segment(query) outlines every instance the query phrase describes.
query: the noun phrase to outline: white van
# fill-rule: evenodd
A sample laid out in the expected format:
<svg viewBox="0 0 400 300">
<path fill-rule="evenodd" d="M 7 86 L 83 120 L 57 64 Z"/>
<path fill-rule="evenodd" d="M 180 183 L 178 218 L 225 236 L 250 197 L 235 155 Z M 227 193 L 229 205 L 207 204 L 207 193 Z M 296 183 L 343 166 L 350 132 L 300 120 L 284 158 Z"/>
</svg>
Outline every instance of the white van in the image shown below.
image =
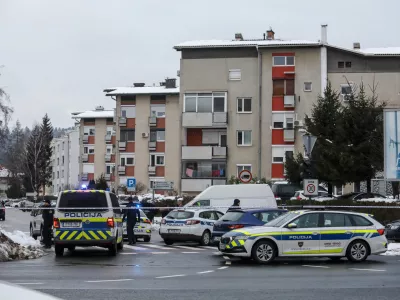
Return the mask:
<svg viewBox="0 0 400 300">
<path fill-rule="evenodd" d="M 234 199 L 240 199 L 240 208 L 266 207 L 277 208 L 277 203 L 271 188 L 268 184 L 239 184 L 235 185 L 220 185 L 210 186 L 198 195 L 191 201 L 184 206 L 189 207 L 195 206 L 198 207 L 215 207 L 225 213 L 229 207 L 233 205 Z"/>
</svg>

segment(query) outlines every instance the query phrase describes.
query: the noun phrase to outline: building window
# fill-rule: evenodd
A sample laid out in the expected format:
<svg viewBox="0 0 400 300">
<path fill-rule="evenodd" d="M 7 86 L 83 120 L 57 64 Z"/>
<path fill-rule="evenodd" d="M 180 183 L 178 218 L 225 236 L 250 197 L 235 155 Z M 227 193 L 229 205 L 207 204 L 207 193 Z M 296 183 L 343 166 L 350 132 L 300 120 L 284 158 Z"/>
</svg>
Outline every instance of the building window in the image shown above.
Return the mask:
<svg viewBox="0 0 400 300">
<path fill-rule="evenodd" d="M 110 165 L 107 165 L 106 168 L 106 174 L 112 174 L 112 167 L 114 166 Z"/>
<path fill-rule="evenodd" d="M 59 171 L 57 171 L 57 178 L 59 178 Z"/>
<path fill-rule="evenodd" d="M 222 162 L 202 161 L 186 161 L 182 163 L 182 178 L 226 178 L 226 163 Z"/>
<path fill-rule="evenodd" d="M 307 92 L 311 92 L 312 90 L 312 82 L 304 82 L 304 91 Z"/>
<path fill-rule="evenodd" d="M 57 164 L 58 166 L 60 161 L 59 158 L 57 158 Z"/>
<path fill-rule="evenodd" d="M 241 79 L 241 69 L 232 69 L 230 70 L 229 71 L 229 80 L 232 81 L 240 81 Z"/>
<path fill-rule="evenodd" d="M 62 165 L 64 165 L 65 159 L 63 155 L 62 158 Z"/>
<path fill-rule="evenodd" d="M 272 150 L 272 162 L 275 163 L 282 163 L 286 162 L 286 157 L 289 156 L 293 156 L 294 150 L 294 149 L 292 146 L 291 148 L 287 147 L 273 147 Z"/>
<path fill-rule="evenodd" d="M 240 131 L 237 131 L 237 145 L 240 146 L 251 146 L 252 144 L 252 131 L 250 130 L 244 130 Z"/>
<path fill-rule="evenodd" d="M 165 104 L 151 104 L 150 108 L 151 112 L 151 116 L 154 117 L 161 118 L 165 118 L 166 107 Z"/>
<path fill-rule="evenodd" d="M 114 135 L 115 134 L 114 130 L 112 126 L 108 126 L 106 130 L 106 135 Z"/>
<path fill-rule="evenodd" d="M 343 61 L 339 61 L 338 64 L 338 68 L 344 68 L 345 67 L 345 63 Z"/>
<path fill-rule="evenodd" d="M 95 134 L 95 128 L 91 128 L 90 130 L 89 128 L 89 134 L 90 136 L 94 136 Z"/>
<path fill-rule="evenodd" d="M 136 107 L 134 106 L 121 106 L 121 117 L 130 118 L 135 118 L 136 116 Z"/>
<path fill-rule="evenodd" d="M 94 154 L 95 150 L 94 152 L 94 148 L 89 148 L 88 151 L 89 154 Z"/>
<path fill-rule="evenodd" d="M 62 170 L 62 174 L 61 178 L 64 178 L 64 170 Z"/>
<path fill-rule="evenodd" d="M 284 95 L 284 80 L 273 80 L 273 95 L 277 95 L 278 96 Z"/>
<path fill-rule="evenodd" d="M 210 113 L 211 112 L 226 112 L 226 93 L 222 92 L 217 92 L 213 93 L 186 93 L 184 97 L 184 111 L 187 112 Z"/>
<path fill-rule="evenodd" d="M 334 195 L 337 196 L 343 195 L 343 186 L 339 185 L 335 185 L 337 186 L 334 186 Z"/>
<path fill-rule="evenodd" d="M 64 150 L 64 141 L 62 144 L 62 150 Z"/>
<path fill-rule="evenodd" d="M 354 88 L 353 84 L 342 84 L 341 87 L 341 95 L 344 96 L 350 96 L 353 92 L 353 86 Z"/>
<path fill-rule="evenodd" d="M 135 130 L 121 130 L 120 133 L 120 141 L 123 142 L 131 142 L 135 141 Z"/>
<path fill-rule="evenodd" d="M 295 60 L 294 56 L 274 56 L 273 59 L 273 66 L 294 66 L 295 64 Z"/>
<path fill-rule="evenodd" d="M 165 164 L 165 159 L 164 154 L 151 154 L 150 157 L 150 166 L 164 166 Z"/>
<path fill-rule="evenodd" d="M 157 141 L 165 141 L 165 131 L 157 131 Z"/>
<path fill-rule="evenodd" d="M 238 98 L 237 101 L 237 112 L 240 113 L 251 113 L 252 111 L 252 99 L 250 98 Z"/>
<path fill-rule="evenodd" d="M 351 68 L 352 66 L 352 62 L 350 61 L 346 61 L 345 64 L 346 69 L 347 68 Z"/>
<path fill-rule="evenodd" d="M 134 157 L 127 157 L 126 160 L 126 165 L 134 165 Z"/>
<path fill-rule="evenodd" d="M 252 170 L 252 166 L 251 164 L 247 165 L 249 164 L 238 164 L 237 167 L 237 174 L 236 176 L 238 177 L 240 173 L 244 170 L 248 170 L 251 174 Z M 250 178 L 246 177 L 250 175 L 244 175 L 243 177 L 244 179 L 248 179 Z"/>
<path fill-rule="evenodd" d="M 125 166 L 126 162 L 126 158 L 125 157 L 121 157 L 120 160 L 120 166 Z"/>
<path fill-rule="evenodd" d="M 282 128 L 289 129 L 293 129 L 294 127 L 294 113 L 272 113 L 272 123 L 273 129 L 284 129 Z"/>
<path fill-rule="evenodd" d="M 112 154 L 112 152 L 113 146 L 111 145 L 107 145 L 106 148 L 106 154 Z"/>
</svg>

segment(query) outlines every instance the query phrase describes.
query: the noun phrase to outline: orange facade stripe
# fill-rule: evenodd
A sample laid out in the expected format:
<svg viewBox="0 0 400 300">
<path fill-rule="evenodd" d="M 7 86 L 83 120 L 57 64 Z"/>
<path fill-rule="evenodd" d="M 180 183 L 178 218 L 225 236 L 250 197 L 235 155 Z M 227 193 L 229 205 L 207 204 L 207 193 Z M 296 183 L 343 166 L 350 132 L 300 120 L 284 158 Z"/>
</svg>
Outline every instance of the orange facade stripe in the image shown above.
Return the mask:
<svg viewBox="0 0 400 300">
<path fill-rule="evenodd" d="M 201 146 L 202 144 L 202 129 L 200 128 L 188 128 L 187 131 L 187 146 Z"/>
<path fill-rule="evenodd" d="M 134 168 L 136 167 L 132 166 L 126 166 L 125 169 L 125 175 L 128 176 L 134 176 Z"/>
<path fill-rule="evenodd" d="M 285 142 L 284 139 L 284 130 L 282 129 L 272 129 L 272 145 L 294 145 L 294 142 Z"/>
<path fill-rule="evenodd" d="M 284 103 L 284 96 L 273 96 L 272 99 L 272 111 L 283 111 L 285 110 Z"/>
<path fill-rule="evenodd" d="M 295 67 L 293 66 L 274 66 L 276 67 L 272 67 L 272 79 L 284 79 L 284 78 L 288 79 L 290 78 L 289 75 L 292 76 L 294 75 L 292 74 L 285 74 L 285 72 L 295 72 Z"/>
<path fill-rule="evenodd" d="M 126 148 L 125 152 L 135 152 L 135 142 L 127 142 L 126 144 Z"/>
<path fill-rule="evenodd" d="M 93 180 L 94 180 L 94 173 L 88 173 L 88 181 Z"/>
<path fill-rule="evenodd" d="M 295 56 L 295 53 L 293 52 L 284 52 L 280 53 L 272 53 L 272 56 Z"/>
<path fill-rule="evenodd" d="M 126 123 L 126 128 L 135 128 L 135 118 L 127 118 Z"/>
<path fill-rule="evenodd" d="M 94 163 L 94 159 L 95 155 L 93 154 L 88 154 L 88 163 Z"/>
<path fill-rule="evenodd" d="M 114 163 L 115 163 L 115 155 L 111 155 L 111 162 Z"/>
<path fill-rule="evenodd" d="M 106 124 L 109 125 L 114 125 L 114 122 L 112 121 L 107 121 Z"/>
<path fill-rule="evenodd" d="M 159 177 L 164 177 L 165 175 L 165 167 L 163 166 L 157 166 L 156 169 L 156 176 Z"/>
<path fill-rule="evenodd" d="M 156 152 L 159 152 L 164 153 L 165 151 L 165 142 L 156 142 Z"/>
<path fill-rule="evenodd" d="M 274 178 L 284 178 L 284 164 L 275 164 L 273 163 L 271 167 L 271 177 Z"/>
<path fill-rule="evenodd" d="M 115 145 L 116 143 L 116 137 L 114 134 L 111 138 L 111 144 Z"/>
<path fill-rule="evenodd" d="M 166 118 L 157 118 L 157 123 L 156 127 L 161 129 L 165 129 Z"/>
<path fill-rule="evenodd" d="M 95 136 L 88 136 L 88 144 L 95 144 Z"/>
<path fill-rule="evenodd" d="M 125 105 L 136 105 L 136 100 L 124 100 L 122 101 L 121 102 L 121 106 L 123 107 Z"/>
<path fill-rule="evenodd" d="M 88 121 L 84 120 L 83 123 L 84 125 L 89 126 L 94 126 L 95 125 L 95 121 Z"/>
<path fill-rule="evenodd" d="M 153 104 L 166 104 L 166 100 L 150 100 L 150 103 Z"/>
</svg>

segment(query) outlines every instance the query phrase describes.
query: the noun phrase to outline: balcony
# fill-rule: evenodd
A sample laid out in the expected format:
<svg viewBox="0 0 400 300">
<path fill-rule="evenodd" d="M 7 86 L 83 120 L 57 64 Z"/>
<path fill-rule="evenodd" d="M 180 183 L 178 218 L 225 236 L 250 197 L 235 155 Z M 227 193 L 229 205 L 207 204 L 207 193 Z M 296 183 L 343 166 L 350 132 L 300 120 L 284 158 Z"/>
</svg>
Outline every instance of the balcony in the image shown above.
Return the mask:
<svg viewBox="0 0 400 300">
<path fill-rule="evenodd" d="M 105 162 L 111 162 L 111 154 L 105 154 Z"/>
<path fill-rule="evenodd" d="M 112 140 L 112 135 L 110 134 L 106 134 L 105 139 L 106 143 L 110 143 Z"/>
<path fill-rule="evenodd" d="M 88 154 L 82 154 L 82 162 L 88 162 Z"/>
<path fill-rule="evenodd" d="M 289 128 L 291 129 L 284 129 L 284 141 L 287 142 L 294 142 L 295 138 L 295 132 L 293 128 Z"/>
<path fill-rule="evenodd" d="M 154 151 L 156 150 L 157 142 L 155 141 L 149 141 L 148 143 L 149 151 Z"/>
<path fill-rule="evenodd" d="M 285 95 L 284 98 L 284 107 L 286 108 L 295 107 L 295 95 Z"/>
<path fill-rule="evenodd" d="M 152 127 L 156 127 L 157 125 L 157 117 L 149 117 L 149 126 Z"/>
<path fill-rule="evenodd" d="M 83 135 L 82 140 L 84 144 L 87 144 L 88 142 L 88 137 L 90 136 L 86 135 Z"/>
<path fill-rule="evenodd" d="M 119 117 L 119 125 L 122 126 L 126 126 L 126 118 L 124 117 Z"/>
<path fill-rule="evenodd" d="M 214 158 L 226 158 L 227 156 L 227 147 L 213 146 L 182 146 L 182 159 L 185 160 L 210 160 Z"/>
<path fill-rule="evenodd" d="M 151 175 L 156 175 L 156 166 L 148 166 L 148 174 Z"/>
<path fill-rule="evenodd" d="M 81 180 L 83 181 L 87 181 L 88 179 L 88 173 L 82 173 L 81 176 Z"/>
<path fill-rule="evenodd" d="M 223 127 L 223 128 L 227 127 L 228 120 L 228 116 L 227 112 L 204 113 L 184 112 L 182 118 L 182 127 L 214 127 L 219 128 Z"/>
<path fill-rule="evenodd" d="M 111 179 L 111 174 L 105 174 L 104 176 L 105 180 L 110 181 Z"/>
<path fill-rule="evenodd" d="M 126 167 L 124 166 L 118 166 L 118 174 L 121 175 L 125 175 L 126 169 Z"/>
<path fill-rule="evenodd" d="M 121 142 L 120 140 L 119 145 L 119 150 L 121 151 L 125 151 L 126 149 L 126 142 Z"/>
</svg>

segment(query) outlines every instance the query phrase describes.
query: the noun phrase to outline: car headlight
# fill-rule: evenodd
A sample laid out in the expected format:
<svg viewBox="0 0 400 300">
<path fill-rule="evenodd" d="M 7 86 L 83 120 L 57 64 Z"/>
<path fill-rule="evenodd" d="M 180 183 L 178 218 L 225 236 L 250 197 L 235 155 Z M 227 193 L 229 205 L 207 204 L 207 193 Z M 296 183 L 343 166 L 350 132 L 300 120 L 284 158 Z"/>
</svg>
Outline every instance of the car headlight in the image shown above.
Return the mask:
<svg viewBox="0 0 400 300">
<path fill-rule="evenodd" d="M 248 236 L 240 235 L 242 236 L 234 236 L 233 235 L 232 240 L 236 240 L 234 239 L 239 240 L 246 240 L 250 237 Z"/>
<path fill-rule="evenodd" d="M 390 229 L 395 230 L 399 228 L 399 226 L 397 225 L 392 225 Z"/>
</svg>

